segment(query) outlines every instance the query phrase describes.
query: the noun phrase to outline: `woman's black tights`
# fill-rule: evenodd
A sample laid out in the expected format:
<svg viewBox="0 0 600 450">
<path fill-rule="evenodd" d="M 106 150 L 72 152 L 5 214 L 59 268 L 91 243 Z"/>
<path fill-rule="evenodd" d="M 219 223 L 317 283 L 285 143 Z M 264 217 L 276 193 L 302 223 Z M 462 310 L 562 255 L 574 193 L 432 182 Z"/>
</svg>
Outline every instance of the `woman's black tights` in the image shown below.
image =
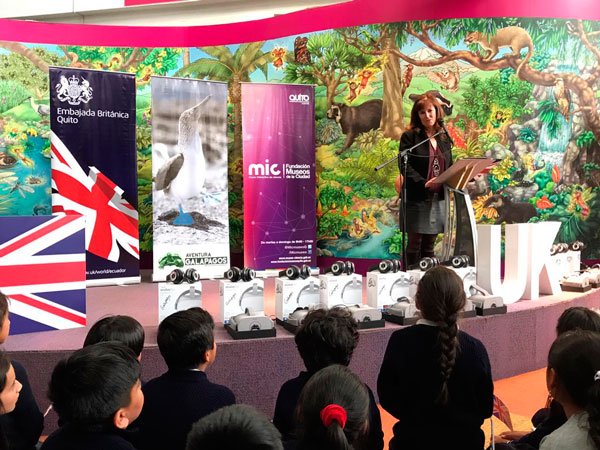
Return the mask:
<svg viewBox="0 0 600 450">
<path fill-rule="evenodd" d="M 408 267 L 418 262 L 423 257 L 430 257 L 434 256 L 434 246 L 437 234 L 408 233 L 407 260 Z"/>
</svg>

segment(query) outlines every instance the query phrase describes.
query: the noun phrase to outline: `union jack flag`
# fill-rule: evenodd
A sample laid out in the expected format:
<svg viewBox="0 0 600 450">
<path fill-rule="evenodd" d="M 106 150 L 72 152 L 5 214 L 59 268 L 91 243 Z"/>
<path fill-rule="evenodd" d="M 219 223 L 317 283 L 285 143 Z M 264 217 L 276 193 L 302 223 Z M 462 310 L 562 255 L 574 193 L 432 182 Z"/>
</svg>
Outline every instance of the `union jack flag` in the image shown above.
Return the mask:
<svg viewBox="0 0 600 450">
<path fill-rule="evenodd" d="M 52 216 L 22 217 L 0 217 L 0 290 L 10 298 L 11 334 L 81 327 L 86 325 L 85 299 L 86 262 L 85 253 L 85 218 L 78 214 L 60 214 Z"/>
<path fill-rule="evenodd" d="M 493 415 L 506 425 L 512 432 L 513 426 L 510 413 L 506 405 L 494 394 L 493 405 Z"/>
<path fill-rule="evenodd" d="M 139 246 L 138 213 L 132 205 L 122 197 L 124 191 L 96 168 L 91 166 L 88 176 L 84 171 L 67 147 L 55 133 L 51 131 L 52 179 L 52 188 L 57 191 L 52 196 L 53 212 L 79 213 L 86 217 L 86 250 L 91 253 L 114 262 L 118 262 L 120 255 L 119 245 L 127 252 L 139 260 Z"/>
</svg>

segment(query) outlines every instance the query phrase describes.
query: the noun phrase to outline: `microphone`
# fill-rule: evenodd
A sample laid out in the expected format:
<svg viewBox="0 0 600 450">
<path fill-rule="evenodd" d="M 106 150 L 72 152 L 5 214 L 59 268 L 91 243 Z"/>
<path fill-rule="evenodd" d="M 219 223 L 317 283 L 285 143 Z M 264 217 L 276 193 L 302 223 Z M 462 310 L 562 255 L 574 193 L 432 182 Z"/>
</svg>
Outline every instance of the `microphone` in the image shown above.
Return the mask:
<svg viewBox="0 0 600 450">
<path fill-rule="evenodd" d="M 445 125 L 443 118 L 439 118 L 437 122 L 438 122 L 439 126 L 442 128 L 450 142 L 452 148 L 453 146 L 454 148 L 454 143 Z"/>
</svg>

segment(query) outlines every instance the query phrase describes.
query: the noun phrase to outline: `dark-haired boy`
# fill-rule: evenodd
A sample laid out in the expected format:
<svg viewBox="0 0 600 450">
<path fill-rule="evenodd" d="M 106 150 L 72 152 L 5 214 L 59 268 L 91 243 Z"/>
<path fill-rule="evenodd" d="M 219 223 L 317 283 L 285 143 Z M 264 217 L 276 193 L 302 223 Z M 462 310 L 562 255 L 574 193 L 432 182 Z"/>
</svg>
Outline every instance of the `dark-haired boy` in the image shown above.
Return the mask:
<svg viewBox="0 0 600 450">
<path fill-rule="evenodd" d="M 140 364 L 132 350 L 119 342 L 102 342 L 76 351 L 69 357 L 59 362 L 53 371 L 50 382 L 48 396 L 59 416 L 61 427 L 49 436 L 42 446 L 42 450 L 136 450 L 121 434 L 140 414 L 144 401 L 140 380 Z"/>
<path fill-rule="evenodd" d="M 195 421 L 221 408 L 235 403 L 235 397 L 231 390 L 226 387 L 212 383 L 208 380 L 205 371 L 214 361 L 216 354 L 216 346 L 213 333 L 214 323 L 210 314 L 201 308 L 197 307 L 175 313 L 165 318 L 159 325 L 157 340 L 160 352 L 169 368 L 167 372 L 145 384 L 143 388 L 146 402 L 139 420 L 139 447 L 143 450 L 181 450 L 185 449 L 186 437 Z"/>
<path fill-rule="evenodd" d="M 44 420 L 43 415 L 38 406 L 32 391 L 25 368 L 18 362 L 11 358 L 12 365 L 15 372 L 15 378 L 23 385 L 15 409 L 10 413 L 0 415 L 0 426 L 11 450 L 33 450 L 35 449 L 43 429 Z M 4 344 L 9 335 L 10 329 L 10 322 L 8 297 L 0 292 L 0 344 Z"/>
<path fill-rule="evenodd" d="M 271 422 L 261 413 L 251 406 L 245 405 L 232 405 L 223 408 L 199 420 L 192 428 L 188 436 L 186 450 L 220 450 L 224 449 L 247 450 L 283 450 L 280 434 Z"/>
<path fill-rule="evenodd" d="M 102 318 L 93 325 L 88 332 L 83 345 L 84 347 L 95 344 L 99 342 L 114 341 L 121 342 L 133 350 L 139 360 L 141 360 L 141 354 L 143 349 L 145 338 L 145 334 L 144 329 L 140 323 L 132 317 L 123 315 L 116 315 Z"/>
<path fill-rule="evenodd" d="M 304 362 L 307 371 L 300 372 L 299 376 L 284 383 L 281 388 L 276 402 L 273 423 L 281 433 L 284 441 L 294 440 L 295 409 L 303 387 L 307 383 L 311 376 L 321 369 L 333 364 L 348 366 L 359 339 L 358 326 L 350 311 L 346 308 L 335 308 L 329 309 L 317 309 L 309 312 L 294 338 L 300 355 Z M 354 447 L 358 449 L 379 450 L 383 449 L 383 436 L 380 413 L 371 389 L 367 386 L 370 398 L 369 431 L 363 442 L 356 443 Z"/>
</svg>

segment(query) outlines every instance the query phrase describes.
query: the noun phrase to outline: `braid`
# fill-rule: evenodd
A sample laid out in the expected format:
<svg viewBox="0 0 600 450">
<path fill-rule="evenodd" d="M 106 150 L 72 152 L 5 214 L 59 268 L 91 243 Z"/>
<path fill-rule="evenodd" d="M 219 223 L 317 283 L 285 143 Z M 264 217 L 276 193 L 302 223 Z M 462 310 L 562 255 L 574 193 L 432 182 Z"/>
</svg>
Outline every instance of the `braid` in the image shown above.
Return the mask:
<svg viewBox="0 0 600 450">
<path fill-rule="evenodd" d="M 448 381 L 454 369 L 459 345 L 457 337 L 458 333 L 457 321 L 459 313 L 464 307 L 466 300 L 462 279 L 454 272 L 443 266 L 437 266 L 427 271 L 420 281 L 417 289 L 416 300 L 423 317 L 438 324 L 437 351 L 439 351 L 439 362 L 441 377 L 440 391 L 435 403 L 443 406 L 447 405 L 449 400 Z"/>
<path fill-rule="evenodd" d="M 458 346 L 457 333 L 458 335 L 457 318 L 456 313 L 447 317 L 445 322 L 441 322 L 439 326 L 438 341 L 440 352 L 439 360 L 442 378 L 442 382 L 436 403 L 445 406 L 448 402 L 448 388 L 447 383 L 453 370 L 455 364 Z"/>
<path fill-rule="evenodd" d="M 585 410 L 588 412 L 589 430 L 589 435 L 597 449 L 600 449 L 600 381 L 594 381 L 589 391 L 588 402 Z"/>
</svg>

